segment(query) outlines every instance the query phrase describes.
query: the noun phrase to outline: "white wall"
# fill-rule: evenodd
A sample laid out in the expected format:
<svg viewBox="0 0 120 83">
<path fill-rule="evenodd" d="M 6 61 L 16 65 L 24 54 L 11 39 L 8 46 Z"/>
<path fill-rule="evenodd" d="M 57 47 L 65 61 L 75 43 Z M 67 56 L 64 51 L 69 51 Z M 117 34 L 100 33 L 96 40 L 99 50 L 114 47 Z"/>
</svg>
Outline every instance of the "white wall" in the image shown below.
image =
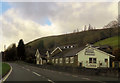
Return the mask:
<svg viewBox="0 0 120 83">
<path fill-rule="evenodd" d="M 96 64 L 98 68 L 99 66 L 99 60 L 101 64 L 102 62 L 102 66 L 99 67 L 109 67 L 109 56 L 105 53 L 103 53 L 98 50 L 94 49 L 94 51 L 95 55 L 85 55 L 85 50 L 87 47 L 86 48 L 79 52 L 78 55 L 78 62 L 82 62 L 82 66 L 87 67 L 88 64 L 89 66 L 89 58 L 92 57 L 96 58 L 97 59 L 97 63 Z M 108 66 L 106 65 L 105 60 L 106 59 L 108 59 Z M 85 62 L 88 61 L 88 63 Z"/>
</svg>

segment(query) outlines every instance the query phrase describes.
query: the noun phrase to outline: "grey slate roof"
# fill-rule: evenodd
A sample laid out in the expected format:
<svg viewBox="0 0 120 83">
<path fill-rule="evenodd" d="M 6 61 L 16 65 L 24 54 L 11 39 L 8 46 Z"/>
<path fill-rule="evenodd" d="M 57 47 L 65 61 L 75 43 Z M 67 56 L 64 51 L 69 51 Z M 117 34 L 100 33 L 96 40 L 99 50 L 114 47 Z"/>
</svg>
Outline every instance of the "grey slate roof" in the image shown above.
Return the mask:
<svg viewBox="0 0 120 83">
<path fill-rule="evenodd" d="M 86 47 L 88 46 L 82 46 L 84 47 L 79 47 L 67 49 L 62 49 L 62 52 L 59 53 L 53 56 L 54 58 L 67 57 L 76 56 L 77 53 L 82 50 Z M 102 47 L 95 46 L 91 46 L 94 48 L 99 47 L 96 49 L 98 49 L 105 52 L 110 54 L 110 53 L 104 50 L 100 49 Z M 103 46 L 103 48 L 107 48 L 109 46 Z"/>
<path fill-rule="evenodd" d="M 57 54 L 54 56 L 52 57 L 56 58 L 65 57 L 76 56 L 77 53 L 85 48 L 85 46 L 83 47 L 78 47 L 69 49 L 65 49 L 61 52 Z"/>
</svg>

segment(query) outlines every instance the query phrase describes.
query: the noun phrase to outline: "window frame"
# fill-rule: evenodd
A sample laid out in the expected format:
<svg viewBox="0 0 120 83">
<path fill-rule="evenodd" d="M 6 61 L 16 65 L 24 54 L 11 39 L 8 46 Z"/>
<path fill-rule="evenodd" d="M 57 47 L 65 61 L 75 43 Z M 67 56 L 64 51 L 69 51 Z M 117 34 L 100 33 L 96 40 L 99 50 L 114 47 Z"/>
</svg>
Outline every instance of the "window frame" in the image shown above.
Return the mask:
<svg viewBox="0 0 120 83">
<path fill-rule="evenodd" d="M 107 62 L 108 62 L 108 59 L 105 58 L 104 61 Z"/>
<path fill-rule="evenodd" d="M 55 63 L 58 64 L 58 59 L 55 59 Z"/>
<path fill-rule="evenodd" d="M 60 64 L 64 61 L 63 60 L 62 58 L 59 58 L 59 62 Z"/>
<path fill-rule="evenodd" d="M 67 56 L 65 59 L 66 64 L 70 63 L 69 62 L 69 58 Z"/>
<path fill-rule="evenodd" d="M 89 63 L 92 64 L 96 64 L 97 62 L 97 58 L 93 57 L 90 57 L 89 59 Z M 91 60 L 90 61 L 90 59 L 91 59 Z"/>
<path fill-rule="evenodd" d="M 74 57 L 70 57 L 70 63 L 74 63 Z"/>
<path fill-rule="evenodd" d="M 54 63 L 54 59 L 52 59 L 52 63 Z"/>
</svg>

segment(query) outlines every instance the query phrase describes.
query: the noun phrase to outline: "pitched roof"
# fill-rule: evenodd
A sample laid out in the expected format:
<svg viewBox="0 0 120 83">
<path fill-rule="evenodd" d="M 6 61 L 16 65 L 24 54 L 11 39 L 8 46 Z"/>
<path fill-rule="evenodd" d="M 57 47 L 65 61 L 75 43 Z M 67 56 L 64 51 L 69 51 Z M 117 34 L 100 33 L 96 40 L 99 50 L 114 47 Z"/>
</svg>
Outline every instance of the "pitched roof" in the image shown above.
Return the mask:
<svg viewBox="0 0 120 83">
<path fill-rule="evenodd" d="M 65 57 L 76 56 L 76 54 L 80 51 L 86 47 L 78 47 L 80 48 L 76 47 L 76 48 L 66 49 L 65 49 L 61 52 L 53 56 L 54 58 Z"/>
<path fill-rule="evenodd" d="M 115 56 L 104 51 L 97 48 L 94 49 L 96 50 L 107 55 L 111 57 L 115 57 Z"/>
<path fill-rule="evenodd" d="M 88 46 L 79 47 L 67 49 L 63 49 L 62 52 L 59 53 L 53 56 L 55 58 L 65 57 L 76 56 L 77 53 L 84 49 L 84 48 L 89 46 L 90 45 L 86 45 Z M 116 57 L 108 53 L 97 48 L 93 46 L 90 46 L 90 47 L 94 48 L 94 49 L 107 55 L 111 57 Z"/>
<path fill-rule="evenodd" d="M 39 53 L 41 58 L 46 58 L 47 55 L 43 54 L 42 55 L 39 49 L 38 48 L 35 55 Z"/>
<path fill-rule="evenodd" d="M 51 53 L 52 55 L 56 50 L 60 50 L 62 52 L 61 48 L 59 47 L 55 48 Z"/>
</svg>

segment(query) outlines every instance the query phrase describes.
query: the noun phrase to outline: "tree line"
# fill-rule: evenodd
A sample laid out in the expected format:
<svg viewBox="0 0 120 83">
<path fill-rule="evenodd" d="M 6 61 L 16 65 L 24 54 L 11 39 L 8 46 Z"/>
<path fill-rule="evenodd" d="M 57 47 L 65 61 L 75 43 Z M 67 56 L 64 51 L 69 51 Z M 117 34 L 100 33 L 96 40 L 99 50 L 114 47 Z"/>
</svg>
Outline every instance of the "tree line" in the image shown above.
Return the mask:
<svg viewBox="0 0 120 83">
<path fill-rule="evenodd" d="M 2 54 L 2 59 L 5 61 L 10 61 L 21 60 L 25 61 L 26 60 L 25 47 L 24 43 L 22 39 L 20 39 L 19 43 L 18 41 L 18 45 L 17 47 L 15 43 L 14 43 L 9 46 Z"/>
</svg>

